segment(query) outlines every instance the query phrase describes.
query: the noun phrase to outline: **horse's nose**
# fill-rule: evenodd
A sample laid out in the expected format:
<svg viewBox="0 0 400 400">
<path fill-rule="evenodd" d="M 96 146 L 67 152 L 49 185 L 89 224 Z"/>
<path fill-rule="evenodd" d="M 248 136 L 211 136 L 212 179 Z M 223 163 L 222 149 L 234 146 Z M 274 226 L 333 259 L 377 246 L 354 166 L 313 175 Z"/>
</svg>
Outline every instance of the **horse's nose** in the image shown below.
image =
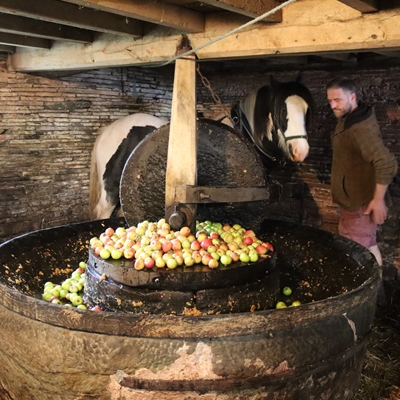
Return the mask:
<svg viewBox="0 0 400 400">
<path fill-rule="evenodd" d="M 290 158 L 292 162 L 299 162 L 297 163 L 303 162 L 308 155 L 309 151 L 309 146 L 295 146 L 291 144 L 289 144 L 289 150 Z"/>
</svg>

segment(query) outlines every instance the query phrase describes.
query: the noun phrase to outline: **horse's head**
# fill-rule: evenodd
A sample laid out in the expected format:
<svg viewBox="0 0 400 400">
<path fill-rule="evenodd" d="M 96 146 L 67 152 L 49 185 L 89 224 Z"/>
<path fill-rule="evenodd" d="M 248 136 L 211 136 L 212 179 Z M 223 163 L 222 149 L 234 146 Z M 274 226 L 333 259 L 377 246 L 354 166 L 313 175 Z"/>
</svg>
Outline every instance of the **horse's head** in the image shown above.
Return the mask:
<svg viewBox="0 0 400 400">
<path fill-rule="evenodd" d="M 264 86 L 255 93 L 248 96 L 240 103 L 241 112 L 246 116 L 249 128 L 247 132 L 263 154 L 274 161 L 283 161 L 290 160 L 294 162 L 302 162 L 308 156 L 309 146 L 307 138 L 307 128 L 310 124 L 314 111 L 314 102 L 310 92 L 301 82 L 299 78 L 295 81 L 289 82 L 279 82 L 271 76 L 271 86 Z"/>
</svg>

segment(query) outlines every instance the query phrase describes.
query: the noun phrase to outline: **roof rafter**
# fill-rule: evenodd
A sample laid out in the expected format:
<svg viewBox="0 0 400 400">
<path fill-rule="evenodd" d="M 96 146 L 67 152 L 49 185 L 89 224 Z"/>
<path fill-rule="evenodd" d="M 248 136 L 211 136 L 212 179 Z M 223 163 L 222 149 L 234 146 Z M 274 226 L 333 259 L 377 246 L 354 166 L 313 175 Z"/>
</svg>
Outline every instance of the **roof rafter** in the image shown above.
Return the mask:
<svg viewBox="0 0 400 400">
<path fill-rule="evenodd" d="M 4 32 L 22 35 L 27 35 L 56 40 L 65 40 L 82 43 L 89 43 L 93 42 L 93 35 L 91 31 L 61 25 L 48 22 L 40 21 L 15 15 L 0 14 L 0 32 Z"/>
<path fill-rule="evenodd" d="M 125 0 L 63 0 L 65 2 L 106 12 L 114 13 L 129 18 L 136 18 L 148 22 L 176 29 L 182 32 L 193 33 L 204 32 L 204 15 L 198 12 L 172 4 L 161 1 L 147 0 L 130 0 L 129 2 Z"/>
<path fill-rule="evenodd" d="M 83 8 L 78 5 L 56 0 L 40 0 L 39 2 L 22 0 L 0 0 L 0 12 L 17 15 L 49 22 L 58 23 L 85 29 L 89 29 L 105 33 L 130 35 L 138 37 L 142 36 L 142 22 L 133 19 L 88 8 Z"/>
</svg>

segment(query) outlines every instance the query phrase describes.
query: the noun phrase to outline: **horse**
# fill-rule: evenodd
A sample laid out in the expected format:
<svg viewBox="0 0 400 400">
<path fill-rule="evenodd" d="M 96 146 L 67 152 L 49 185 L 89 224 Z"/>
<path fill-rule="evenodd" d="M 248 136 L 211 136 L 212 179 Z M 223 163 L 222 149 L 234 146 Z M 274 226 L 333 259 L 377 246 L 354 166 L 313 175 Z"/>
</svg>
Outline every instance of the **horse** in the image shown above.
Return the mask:
<svg viewBox="0 0 400 400">
<path fill-rule="evenodd" d="M 272 162 L 281 164 L 290 161 L 296 163 L 303 162 L 308 155 L 309 149 L 307 130 L 310 125 L 315 107 L 311 93 L 301 82 L 299 76 L 295 81 L 285 82 L 280 82 L 270 76 L 270 86 L 264 86 L 249 94 L 237 103 L 232 106 L 230 118 L 221 118 L 220 120 L 238 131 L 253 142 L 265 164 Z M 99 131 L 91 156 L 89 195 L 89 218 L 93 220 L 110 218 L 119 203 L 119 186 L 124 166 L 131 153 L 140 142 L 151 132 L 168 123 L 165 119 L 142 113 L 136 113 L 117 120 Z"/>
</svg>

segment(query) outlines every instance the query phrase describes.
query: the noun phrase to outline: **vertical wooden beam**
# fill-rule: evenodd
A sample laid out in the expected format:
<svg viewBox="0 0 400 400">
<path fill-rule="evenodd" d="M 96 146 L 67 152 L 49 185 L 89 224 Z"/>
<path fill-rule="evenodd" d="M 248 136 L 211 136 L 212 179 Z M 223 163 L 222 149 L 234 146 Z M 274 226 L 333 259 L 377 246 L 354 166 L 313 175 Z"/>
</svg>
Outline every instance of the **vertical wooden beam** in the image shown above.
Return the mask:
<svg viewBox="0 0 400 400">
<path fill-rule="evenodd" d="M 168 214 L 167 210 L 172 208 L 178 205 L 175 195 L 175 188 L 179 185 L 197 185 L 197 157 L 196 134 L 196 56 L 193 54 L 177 60 L 176 59 L 175 68 L 169 139 L 166 175 L 166 184 L 165 197 L 166 215 Z M 195 214 L 195 206 L 190 205 L 185 207 L 190 209 Z M 181 53 L 186 52 L 189 48 L 182 47 Z"/>
</svg>

